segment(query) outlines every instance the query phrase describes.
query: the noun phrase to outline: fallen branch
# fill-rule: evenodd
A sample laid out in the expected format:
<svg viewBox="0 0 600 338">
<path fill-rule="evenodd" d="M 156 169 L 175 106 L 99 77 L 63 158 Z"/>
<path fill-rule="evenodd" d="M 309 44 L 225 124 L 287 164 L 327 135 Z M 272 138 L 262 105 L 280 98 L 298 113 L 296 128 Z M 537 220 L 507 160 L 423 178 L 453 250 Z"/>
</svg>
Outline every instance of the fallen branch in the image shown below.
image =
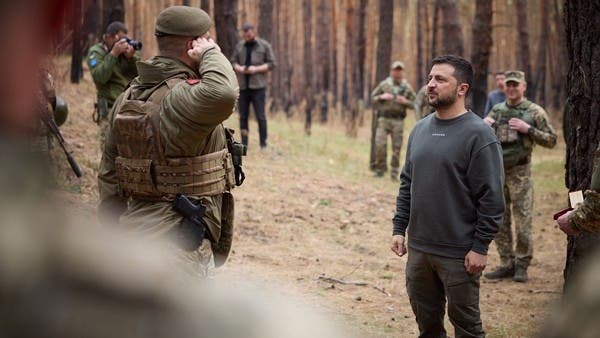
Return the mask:
<svg viewBox="0 0 600 338">
<path fill-rule="evenodd" d="M 550 294 L 562 294 L 562 292 L 561 291 L 545 290 L 529 290 L 530 293 L 537 294 L 547 293 Z"/>
<path fill-rule="evenodd" d="M 383 293 L 389 297 L 393 296 L 392 295 L 386 291 L 385 292 L 385 288 L 381 288 L 375 285 L 371 286 L 376 290 L 377 290 Z"/>
<path fill-rule="evenodd" d="M 369 283 L 362 281 L 347 281 L 330 277 L 324 276 L 319 276 L 318 279 L 321 280 L 328 282 L 341 284 L 344 285 L 352 285 L 363 286 L 367 286 L 370 284 Z"/>
</svg>

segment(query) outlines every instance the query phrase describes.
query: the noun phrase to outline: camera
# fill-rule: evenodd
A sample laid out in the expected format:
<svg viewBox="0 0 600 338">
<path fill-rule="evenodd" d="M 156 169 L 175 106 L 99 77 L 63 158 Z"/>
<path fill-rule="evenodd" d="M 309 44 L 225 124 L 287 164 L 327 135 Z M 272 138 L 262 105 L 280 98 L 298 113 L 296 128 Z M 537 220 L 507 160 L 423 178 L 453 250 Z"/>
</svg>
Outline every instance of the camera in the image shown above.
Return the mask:
<svg viewBox="0 0 600 338">
<path fill-rule="evenodd" d="M 138 51 L 142 49 L 142 42 L 140 41 L 134 40 L 128 37 L 125 37 L 126 42 L 130 45 L 136 50 Z"/>
</svg>

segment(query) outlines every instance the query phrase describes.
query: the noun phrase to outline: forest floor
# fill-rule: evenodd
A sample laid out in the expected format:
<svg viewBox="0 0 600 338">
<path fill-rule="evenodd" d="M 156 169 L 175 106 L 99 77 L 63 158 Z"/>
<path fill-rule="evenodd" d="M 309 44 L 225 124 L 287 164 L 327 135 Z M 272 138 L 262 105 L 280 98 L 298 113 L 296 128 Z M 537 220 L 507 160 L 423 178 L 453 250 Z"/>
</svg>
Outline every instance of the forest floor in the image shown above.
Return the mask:
<svg viewBox="0 0 600 338">
<path fill-rule="evenodd" d="M 398 258 L 390 251 L 391 225 L 399 183 L 386 178 L 375 178 L 368 169 L 370 121 L 367 117 L 356 138 L 348 138 L 341 123 L 314 125 L 311 136 L 306 136 L 300 119 L 286 119 L 281 113 L 269 119 L 269 149 L 260 152 L 257 142 L 258 135 L 256 123 L 251 122 L 251 140 L 248 156 L 243 159 L 247 182 L 234 190 L 236 202 L 236 225 L 232 255 L 225 266 L 219 269 L 217 278 L 232 278 L 240 281 L 251 280 L 283 293 L 294 294 L 308 304 L 338 318 L 348 330 L 360 337 L 414 337 L 419 333 L 406 294 L 404 271 L 406 258 Z M 553 151 L 537 147 L 534 152 L 533 173 L 535 184 L 535 198 L 533 216 L 534 257 L 529 271 L 530 281 L 522 284 L 509 281 L 491 282 L 481 278 L 481 307 L 484 327 L 489 337 L 530 337 L 534 335 L 561 294 L 566 238 L 554 225 L 552 214 L 564 207 L 566 192 L 564 185 L 564 144 L 560 137 L 558 146 Z M 98 199 L 96 177 L 100 156 L 97 127 L 91 119 L 95 90 L 87 68 L 80 85 L 68 83 L 69 59 L 55 58 L 54 70 L 58 93 L 69 103 L 69 118 L 62 130 L 84 172 L 83 179 L 75 179 L 71 174 L 59 183 L 74 214 L 93 216 Z M 500 259 L 493 243 L 489 255 L 487 271 L 496 267 Z M 342 285 L 326 278 L 364 282 L 365 285 Z M 237 113 L 225 123 L 237 129 Z M 406 139 L 414 122 L 412 115 L 407 118 Z M 447 331 L 453 336 L 452 325 L 446 320 Z"/>
</svg>

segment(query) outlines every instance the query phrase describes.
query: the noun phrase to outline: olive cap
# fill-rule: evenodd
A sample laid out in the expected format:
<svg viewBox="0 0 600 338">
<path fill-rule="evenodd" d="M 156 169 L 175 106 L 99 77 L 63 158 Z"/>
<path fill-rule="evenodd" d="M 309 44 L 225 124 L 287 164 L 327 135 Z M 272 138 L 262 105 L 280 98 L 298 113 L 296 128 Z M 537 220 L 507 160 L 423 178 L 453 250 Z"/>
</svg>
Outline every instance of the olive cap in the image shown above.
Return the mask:
<svg viewBox="0 0 600 338">
<path fill-rule="evenodd" d="M 394 61 L 391 66 L 391 69 L 404 69 L 404 64 L 400 61 Z"/>
<path fill-rule="evenodd" d="M 212 25 L 212 21 L 210 17 L 206 12 L 199 8 L 187 6 L 171 6 L 160 12 L 156 20 L 155 33 L 156 36 L 168 35 L 187 36 L 194 37 L 203 35 L 209 30 Z"/>
<path fill-rule="evenodd" d="M 509 70 L 504 73 L 505 77 L 504 83 L 513 82 L 521 83 L 525 83 L 525 74 L 523 71 L 513 70 Z"/>
</svg>

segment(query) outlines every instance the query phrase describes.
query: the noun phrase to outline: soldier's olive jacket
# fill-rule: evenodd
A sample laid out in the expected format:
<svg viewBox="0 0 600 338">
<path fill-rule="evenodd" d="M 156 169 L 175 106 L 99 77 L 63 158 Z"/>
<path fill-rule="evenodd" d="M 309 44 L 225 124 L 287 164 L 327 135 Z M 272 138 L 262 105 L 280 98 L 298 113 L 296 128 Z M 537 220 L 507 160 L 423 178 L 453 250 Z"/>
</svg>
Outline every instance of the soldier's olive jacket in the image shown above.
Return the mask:
<svg viewBox="0 0 600 338">
<path fill-rule="evenodd" d="M 526 99 L 514 107 L 508 105 L 507 101 L 495 105 L 492 109 L 488 116 L 494 119 L 498 123 L 508 115 L 509 110 L 518 111 L 523 114 L 521 119 L 530 124 L 533 128 L 532 132 L 527 134 L 519 133 L 519 135 L 522 139 L 525 150 L 530 156 L 534 144 L 549 148 L 553 148 L 556 144 L 557 136 L 551 124 L 547 113 L 542 107 Z"/>
<path fill-rule="evenodd" d="M 274 52 L 270 44 L 265 40 L 257 37 L 255 38 L 256 44 L 252 47 L 251 56 L 251 64 L 254 66 L 259 66 L 264 64 L 268 65 L 269 70 L 272 70 L 277 64 Z M 266 87 L 266 73 L 258 73 L 250 75 L 237 74 L 238 80 L 240 85 L 240 89 L 260 89 Z M 243 40 L 238 42 L 230 59 L 232 64 L 238 64 L 243 67 L 246 65 L 246 53 L 245 40 Z M 249 83 L 245 82 L 248 77 Z"/>
<path fill-rule="evenodd" d="M 433 108 L 430 106 L 428 101 L 427 86 L 423 86 L 417 93 L 414 103 L 415 115 L 417 120 L 425 117 L 431 113 Z"/>
<path fill-rule="evenodd" d="M 600 233 L 600 144 L 595 153 L 595 161 L 590 188 L 591 189 L 585 192 L 585 198 L 583 203 L 573 212 L 569 216 L 568 220 L 571 227 L 578 230 L 596 233 Z"/>
<path fill-rule="evenodd" d="M 138 75 L 136 64 L 140 59 L 136 53 L 133 58 L 128 59 L 124 56 L 114 57 L 102 42 L 91 47 L 88 53 L 87 61 L 92 77 L 97 89 L 97 97 L 107 99 L 109 106 L 113 104 L 119 95 L 122 93 L 129 82 Z"/>
<path fill-rule="evenodd" d="M 132 99 L 145 100 L 153 92 L 147 88 L 160 83 L 164 80 L 176 76 L 188 79 L 201 79 L 201 81 L 180 81 L 165 95 L 161 105 L 160 120 L 160 136 L 164 142 L 165 156 L 169 158 L 192 157 L 222 150 L 227 147 L 225 132 L 222 124 L 233 112 L 239 93 L 239 89 L 235 74 L 227 58 L 219 51 L 213 48 L 204 52 L 199 68 L 195 71 L 177 59 L 159 56 L 137 64 L 140 76 L 132 81 Z M 119 222 L 129 228 L 149 234 L 163 234 L 181 222 L 183 216 L 172 210 L 171 202 L 150 202 L 132 199 L 127 202 L 120 197 L 115 169 L 115 160 L 118 155 L 112 125 L 108 130 L 106 144 L 100 165 L 98 177 L 100 197 L 99 216 L 105 222 L 115 222 L 114 216 L 122 212 Z M 219 239 L 223 215 L 221 213 L 224 194 L 213 196 L 199 196 L 206 209 L 204 219 L 216 241 Z M 109 117 L 111 122 L 123 99 L 123 94 L 117 100 Z M 225 215 L 232 218 L 227 221 L 233 221 L 232 215 Z"/>
<path fill-rule="evenodd" d="M 414 109 L 415 94 L 409 83 L 403 79 L 399 82 L 395 82 L 391 76 L 390 76 L 376 86 L 371 95 L 374 108 L 380 112 L 385 112 L 401 118 L 405 117 L 406 109 Z M 409 102 L 405 104 L 401 104 L 393 100 L 386 101 L 378 99 L 379 95 L 385 93 L 389 93 L 395 96 L 404 96 Z"/>
</svg>

